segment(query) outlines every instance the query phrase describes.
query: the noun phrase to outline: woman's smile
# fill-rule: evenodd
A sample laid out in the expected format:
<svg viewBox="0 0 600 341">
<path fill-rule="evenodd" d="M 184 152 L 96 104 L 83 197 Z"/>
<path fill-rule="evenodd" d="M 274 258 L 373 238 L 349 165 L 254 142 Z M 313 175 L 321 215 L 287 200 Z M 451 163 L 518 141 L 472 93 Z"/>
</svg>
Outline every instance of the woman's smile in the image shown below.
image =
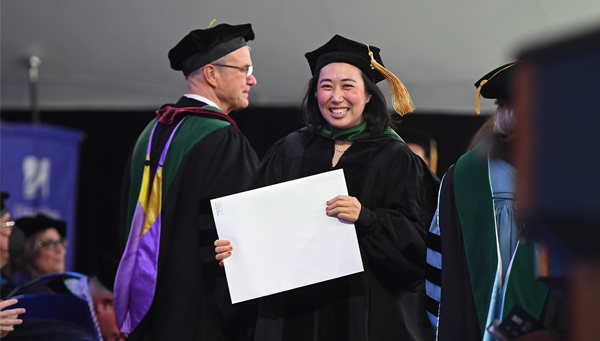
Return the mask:
<svg viewBox="0 0 600 341">
<path fill-rule="evenodd" d="M 331 125 L 339 129 L 347 129 L 355 126 L 363 122 L 363 112 L 366 104 L 370 101 L 371 95 L 366 92 L 361 70 L 352 65 L 345 63 L 329 63 L 321 69 L 317 91 L 317 99 L 321 113 L 325 120 Z"/>
</svg>

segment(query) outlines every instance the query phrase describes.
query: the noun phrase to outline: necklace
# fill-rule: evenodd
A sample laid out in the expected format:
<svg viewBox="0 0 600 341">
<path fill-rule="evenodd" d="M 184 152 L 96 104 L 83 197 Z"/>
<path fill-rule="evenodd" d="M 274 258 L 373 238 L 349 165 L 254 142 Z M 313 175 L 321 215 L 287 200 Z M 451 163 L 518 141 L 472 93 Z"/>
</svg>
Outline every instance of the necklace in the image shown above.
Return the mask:
<svg viewBox="0 0 600 341">
<path fill-rule="evenodd" d="M 346 151 L 344 150 L 340 150 L 336 148 L 334 148 L 336 152 L 343 153 Z"/>
</svg>

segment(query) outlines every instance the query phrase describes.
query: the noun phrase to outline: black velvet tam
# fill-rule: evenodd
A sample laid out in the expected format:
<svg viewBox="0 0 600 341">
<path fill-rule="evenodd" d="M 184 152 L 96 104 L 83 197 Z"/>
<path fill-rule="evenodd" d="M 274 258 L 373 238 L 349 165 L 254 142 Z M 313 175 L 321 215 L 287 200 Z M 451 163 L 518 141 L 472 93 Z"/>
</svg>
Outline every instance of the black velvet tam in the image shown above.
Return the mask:
<svg viewBox="0 0 600 341">
<path fill-rule="evenodd" d="M 63 239 L 66 235 L 66 223 L 61 220 L 56 220 L 42 214 L 38 214 L 34 217 L 24 217 L 16 220 L 15 225 L 21 229 L 27 238 L 28 238 L 38 232 L 43 231 L 49 228 L 55 228 Z"/>
<path fill-rule="evenodd" d="M 485 98 L 494 99 L 510 99 L 511 86 L 512 78 L 516 69 L 514 66 L 518 63 L 514 62 L 503 65 L 489 72 L 475 83 L 476 89 L 480 86 L 482 81 L 486 81 L 481 88 L 481 96 Z"/>
<path fill-rule="evenodd" d="M 330 63 L 337 62 L 347 63 L 357 67 L 367 75 L 372 81 L 376 83 L 384 79 L 381 73 L 371 67 L 371 58 L 368 53 L 370 48 L 376 61 L 383 66 L 380 54 L 380 49 L 374 46 L 369 45 L 369 47 L 365 44 L 345 38 L 339 35 L 336 35 L 324 45 L 313 51 L 305 54 L 305 56 L 308 61 L 313 76 L 319 72 L 321 68 Z"/>
<path fill-rule="evenodd" d="M 192 72 L 246 45 L 246 42 L 254 39 L 254 33 L 250 24 L 236 25 L 220 24 L 211 28 L 193 30 L 187 35 L 174 47 L 169 51 L 168 56 L 172 70 L 181 70 L 187 76 Z"/>
</svg>

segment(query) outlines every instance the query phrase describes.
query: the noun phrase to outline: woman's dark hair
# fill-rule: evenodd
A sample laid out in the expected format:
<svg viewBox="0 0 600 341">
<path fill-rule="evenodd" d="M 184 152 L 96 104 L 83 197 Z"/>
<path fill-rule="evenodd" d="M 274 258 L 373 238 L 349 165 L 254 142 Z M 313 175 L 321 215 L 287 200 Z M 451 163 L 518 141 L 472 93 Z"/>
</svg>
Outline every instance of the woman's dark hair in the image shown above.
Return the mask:
<svg viewBox="0 0 600 341">
<path fill-rule="evenodd" d="M 365 106 L 363 113 L 363 118 L 367 124 L 367 130 L 376 135 L 380 134 L 388 127 L 395 127 L 388 112 L 385 98 L 378 86 L 374 83 L 361 71 L 362 78 L 364 82 L 366 92 L 371 95 L 371 99 Z M 306 92 L 302 102 L 302 108 L 303 118 L 307 126 L 311 126 L 317 131 L 328 124 L 321 114 L 316 96 L 320 70 L 318 70 L 308 83 Z"/>
<path fill-rule="evenodd" d="M 24 250 L 16 259 L 12 260 L 10 268 L 8 270 L 9 276 L 13 277 L 17 276 L 19 272 L 23 272 L 25 276 L 25 280 L 31 280 L 41 275 L 34 265 L 34 260 L 40 252 L 40 249 L 37 244 L 39 238 L 45 231 L 46 230 L 39 231 L 32 235 L 27 238 L 24 246 Z"/>
</svg>

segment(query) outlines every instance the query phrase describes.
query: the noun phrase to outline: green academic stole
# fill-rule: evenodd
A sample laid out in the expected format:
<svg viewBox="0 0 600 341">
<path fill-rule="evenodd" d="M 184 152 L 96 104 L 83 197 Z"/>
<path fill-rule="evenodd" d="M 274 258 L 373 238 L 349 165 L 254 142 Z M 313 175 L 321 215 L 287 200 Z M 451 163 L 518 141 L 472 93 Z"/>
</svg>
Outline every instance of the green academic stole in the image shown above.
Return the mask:
<svg viewBox="0 0 600 341">
<path fill-rule="evenodd" d="M 481 147 L 477 147 L 465 154 L 457 161 L 454 178 L 455 186 L 455 199 L 461 225 L 467 262 L 480 329 L 483 336 L 486 327 L 488 313 L 499 262 L 495 216 L 489 177 L 487 154 Z M 506 279 L 503 312 L 503 318 L 516 303 L 523 308 L 535 318 L 539 319 L 548 290 L 544 284 L 539 281 L 535 280 L 534 243 L 530 242 L 526 244 L 519 243 Z"/>
<path fill-rule="evenodd" d="M 183 118 L 172 131 L 164 147 L 153 179 L 151 178 L 150 159 L 153 135 L 158 124 L 156 119 L 151 122 L 142 133 L 134 149 L 131 164 L 131 179 L 128 208 L 127 243 L 115 279 L 115 315 L 119 329 L 125 333 L 131 333 L 149 311 L 154 297 L 157 279 L 162 229 L 162 215 L 161 208 L 169 194 L 169 190 L 183 160 L 193 146 L 213 131 L 228 126 L 231 120 L 220 112 L 201 108 L 189 108 L 190 114 Z M 162 111 L 176 114 L 186 109 L 169 107 Z M 173 226 L 163 226 L 168 229 Z"/>
<path fill-rule="evenodd" d="M 319 130 L 315 130 L 309 125 L 309 129 L 317 133 L 326 138 L 335 140 L 344 141 L 354 141 L 364 139 L 368 139 L 374 137 L 372 133 L 367 130 L 367 122 L 363 122 L 347 129 L 339 129 L 335 127 L 328 123 L 324 127 Z M 395 136 L 403 142 L 405 141 L 392 129 L 388 125 L 384 130 L 381 135 L 388 135 Z"/>
<path fill-rule="evenodd" d="M 161 207 L 164 202 L 182 161 L 192 147 L 209 134 L 218 129 L 228 126 L 230 123 L 226 121 L 203 117 L 188 115 L 178 130 L 175 137 L 172 141 L 164 163 L 162 167 L 162 186 Z M 128 237 L 135 211 L 139 195 L 141 189 L 146 157 L 147 148 L 152 131 L 157 119 L 153 119 L 147 126 L 138 139 L 135 147 L 133 153 L 131 165 L 131 179 L 128 203 L 127 228 L 126 233 Z"/>
</svg>

